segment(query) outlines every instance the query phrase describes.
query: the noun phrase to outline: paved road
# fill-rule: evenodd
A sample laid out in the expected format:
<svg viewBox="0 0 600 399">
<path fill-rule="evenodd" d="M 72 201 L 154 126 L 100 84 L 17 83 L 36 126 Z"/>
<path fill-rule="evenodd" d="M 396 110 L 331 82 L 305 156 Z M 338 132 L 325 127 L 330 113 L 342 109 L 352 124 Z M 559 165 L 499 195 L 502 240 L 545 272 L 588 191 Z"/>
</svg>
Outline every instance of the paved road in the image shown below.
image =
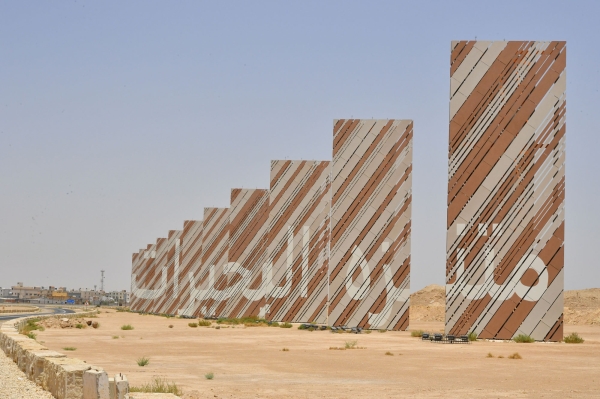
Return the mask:
<svg viewBox="0 0 600 399">
<path fill-rule="evenodd" d="M 65 314 L 74 313 L 74 311 L 70 309 L 56 308 L 41 308 L 40 312 L 33 313 L 13 314 L 5 315 L 0 317 L 0 323 L 5 321 L 23 317 L 34 316 L 46 315 L 51 314 Z"/>
</svg>

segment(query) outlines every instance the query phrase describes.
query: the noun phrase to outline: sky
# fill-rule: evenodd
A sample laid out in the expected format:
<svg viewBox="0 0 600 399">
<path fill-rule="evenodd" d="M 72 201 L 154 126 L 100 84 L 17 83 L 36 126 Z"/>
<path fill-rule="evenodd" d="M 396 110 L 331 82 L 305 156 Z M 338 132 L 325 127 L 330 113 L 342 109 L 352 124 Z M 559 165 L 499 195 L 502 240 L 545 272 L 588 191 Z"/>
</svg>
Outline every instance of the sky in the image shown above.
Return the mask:
<svg viewBox="0 0 600 399">
<path fill-rule="evenodd" d="M 385 1 L 218 1 L 4 1 L 0 5 L 0 287 L 16 284 L 89 288 L 100 284 L 100 270 L 105 270 L 105 290 L 130 289 L 131 254 L 182 226 L 184 220 L 202 219 L 204 206 L 228 207 L 231 187 L 268 188 L 270 159 L 331 159 L 333 118 L 390 118 L 414 120 L 413 193 L 411 290 L 445 282 L 445 260 L 450 40 L 567 40 L 567 164 L 565 289 L 600 287 L 600 270 L 596 247 L 600 242 L 600 168 L 598 118 L 600 107 L 600 55 L 599 2 L 588 1 L 421 1 L 415 2 Z"/>
</svg>

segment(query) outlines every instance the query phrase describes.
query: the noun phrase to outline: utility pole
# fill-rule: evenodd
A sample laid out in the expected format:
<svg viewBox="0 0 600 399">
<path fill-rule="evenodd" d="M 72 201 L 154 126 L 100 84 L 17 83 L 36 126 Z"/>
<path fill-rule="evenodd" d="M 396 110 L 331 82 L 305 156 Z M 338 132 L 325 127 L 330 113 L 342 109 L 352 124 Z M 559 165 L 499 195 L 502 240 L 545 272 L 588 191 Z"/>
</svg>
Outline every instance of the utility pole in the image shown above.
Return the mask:
<svg viewBox="0 0 600 399">
<path fill-rule="evenodd" d="M 101 278 L 100 291 L 104 291 L 104 274 L 105 270 L 101 270 Z"/>
</svg>

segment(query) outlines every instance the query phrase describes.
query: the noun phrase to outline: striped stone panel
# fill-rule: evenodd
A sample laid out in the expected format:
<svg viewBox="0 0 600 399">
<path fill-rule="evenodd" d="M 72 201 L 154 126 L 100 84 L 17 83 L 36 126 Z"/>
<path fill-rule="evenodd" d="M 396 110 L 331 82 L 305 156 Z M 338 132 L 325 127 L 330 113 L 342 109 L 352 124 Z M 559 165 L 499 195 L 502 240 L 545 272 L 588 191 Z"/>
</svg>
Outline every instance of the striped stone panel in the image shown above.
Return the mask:
<svg viewBox="0 0 600 399">
<path fill-rule="evenodd" d="M 220 315 L 227 302 L 227 276 L 224 272 L 228 259 L 229 237 L 229 208 L 204 208 L 203 236 L 202 245 L 202 267 L 198 276 L 189 276 L 193 280 L 190 284 L 194 287 L 191 295 L 194 300 L 190 300 L 186 314 L 192 314 L 196 316 L 206 317 Z"/>
<path fill-rule="evenodd" d="M 166 274 L 166 287 L 162 295 L 153 301 L 151 307 L 151 313 L 165 314 L 172 304 L 176 302 L 175 283 L 175 271 L 179 270 L 180 262 L 180 241 L 181 231 L 170 230 L 167 239 L 163 239 L 159 245 L 157 242 L 157 249 L 155 261 L 156 268 Z"/>
<path fill-rule="evenodd" d="M 140 251 L 138 258 L 139 262 L 132 276 L 132 292 L 131 309 L 136 311 L 145 312 L 151 312 L 153 301 L 163 295 L 166 288 L 166 270 L 158 270 L 156 261 L 157 247 L 157 243 L 167 239 L 162 238 L 153 244 L 149 244 L 145 250 Z"/>
<path fill-rule="evenodd" d="M 336 326 L 343 325 L 377 329 L 404 330 L 408 328 L 409 316 L 409 294 L 412 168 L 412 146 L 413 124 L 410 120 L 342 120 L 334 121 L 332 185 L 330 284 L 329 324 Z"/>
<path fill-rule="evenodd" d="M 564 246 L 566 42 L 508 41 L 461 41 L 452 43 L 450 75 L 450 107 L 447 228 L 446 302 L 446 333 L 462 334 L 473 331 L 483 338 L 510 339 L 519 334 L 528 334 L 537 340 L 560 341 L 563 335 L 563 287 Z"/>
<path fill-rule="evenodd" d="M 202 264 L 201 259 L 202 251 L 203 225 L 203 221 L 186 220 L 180 238 L 180 256 L 179 267 L 174 270 L 174 285 L 173 290 L 175 299 L 168 309 L 166 313 L 171 314 L 181 314 L 193 316 L 191 314 L 184 313 L 192 300 L 192 290 L 196 287 L 191 284 L 195 276 L 199 275 Z"/>
<path fill-rule="evenodd" d="M 270 320 L 294 322 L 314 322 L 325 323 L 327 319 L 327 287 L 330 200 L 330 161 L 271 161 L 269 212 L 267 247 L 267 264 L 272 277 L 267 279 L 269 283 L 265 316 Z"/>
<path fill-rule="evenodd" d="M 253 315 L 264 316 L 265 306 L 265 285 L 262 278 L 268 276 L 266 268 L 266 253 L 269 201 L 269 190 L 259 189 L 232 189 L 231 194 L 230 217 L 230 230 L 228 264 L 226 268 L 228 299 L 221 315 L 228 317 L 243 317 Z"/>
</svg>

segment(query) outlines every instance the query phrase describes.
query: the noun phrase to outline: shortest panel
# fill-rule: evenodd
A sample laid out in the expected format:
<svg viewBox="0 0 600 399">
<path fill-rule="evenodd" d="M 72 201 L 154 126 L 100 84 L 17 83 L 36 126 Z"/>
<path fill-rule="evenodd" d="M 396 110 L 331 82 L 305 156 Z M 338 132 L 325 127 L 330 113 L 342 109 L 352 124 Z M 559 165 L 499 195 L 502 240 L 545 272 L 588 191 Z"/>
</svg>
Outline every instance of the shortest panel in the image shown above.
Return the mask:
<svg viewBox="0 0 600 399">
<path fill-rule="evenodd" d="M 344 325 L 375 329 L 404 330 L 408 328 L 409 306 L 410 252 L 412 186 L 412 146 L 413 124 L 410 120 L 350 120 L 334 120 L 332 177 L 331 246 L 329 324 L 335 326 Z"/>
</svg>

